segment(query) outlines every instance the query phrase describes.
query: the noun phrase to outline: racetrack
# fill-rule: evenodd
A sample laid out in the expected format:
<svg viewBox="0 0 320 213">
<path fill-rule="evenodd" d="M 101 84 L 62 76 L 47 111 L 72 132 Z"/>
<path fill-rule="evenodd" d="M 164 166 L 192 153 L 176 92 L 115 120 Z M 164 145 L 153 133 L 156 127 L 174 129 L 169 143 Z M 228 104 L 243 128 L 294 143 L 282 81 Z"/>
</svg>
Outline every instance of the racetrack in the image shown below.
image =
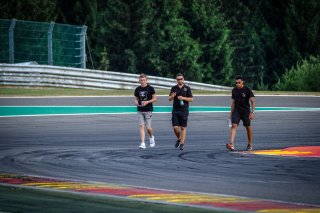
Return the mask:
<svg viewBox="0 0 320 213">
<path fill-rule="evenodd" d="M 229 152 L 224 148 L 229 136 L 229 130 L 226 123 L 227 111 L 217 113 L 190 113 L 185 150 L 181 151 L 174 148 L 175 139 L 171 128 L 170 113 L 154 113 L 153 118 L 153 126 L 157 143 L 156 147 L 143 150 L 138 150 L 139 142 L 137 119 L 135 114 L 77 115 L 68 116 L 4 117 L 0 118 L 0 172 L 5 173 L 21 174 L 59 178 L 82 181 L 94 181 L 106 183 L 122 184 L 154 188 L 241 196 L 256 198 L 320 205 L 320 158 L 290 157 L 257 155 L 244 152 L 247 143 L 246 134 L 244 127 L 239 127 L 236 139 L 236 147 L 239 152 Z M 296 146 L 320 146 L 320 111 L 315 111 L 273 111 L 269 112 L 257 112 L 253 121 L 254 145 L 254 150 L 279 149 Z M 54 106 L 107 106 L 132 105 L 133 97 L 110 97 L 88 98 L 0 98 L 0 106 Z M 320 97 L 307 97 L 257 96 L 255 105 L 263 107 L 320 107 Z M 193 106 L 230 106 L 230 96 L 200 96 L 195 98 Z M 156 105 L 167 106 L 173 104 L 168 102 L 166 97 L 160 96 Z"/>
</svg>

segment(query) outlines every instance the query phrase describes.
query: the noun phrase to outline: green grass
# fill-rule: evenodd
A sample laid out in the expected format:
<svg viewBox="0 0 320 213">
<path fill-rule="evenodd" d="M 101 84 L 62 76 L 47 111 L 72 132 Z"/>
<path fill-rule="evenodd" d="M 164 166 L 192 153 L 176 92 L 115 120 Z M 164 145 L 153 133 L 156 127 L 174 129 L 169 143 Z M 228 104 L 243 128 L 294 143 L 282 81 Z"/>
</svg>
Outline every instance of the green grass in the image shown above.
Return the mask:
<svg viewBox="0 0 320 213">
<path fill-rule="evenodd" d="M 40 88 L 20 87 L 16 87 L 0 86 L 0 97 L 4 97 L 27 96 L 59 96 L 117 96 L 132 95 L 133 97 L 134 90 L 119 90 L 115 89 L 105 90 L 98 90 L 80 89 L 58 88 L 54 88 L 46 87 Z M 303 92 L 269 91 L 255 91 L 254 93 L 257 95 L 313 95 L 320 96 L 320 92 Z M 224 95 L 230 95 L 231 92 L 227 91 L 226 92 L 220 91 L 214 92 L 216 91 L 207 91 L 193 90 L 194 95 Z M 168 95 L 170 90 L 158 90 L 155 92 L 159 95 Z"/>
<path fill-rule="evenodd" d="M 118 198 L 103 196 L 88 195 L 84 194 L 43 190 L 6 186 L 0 186 L 0 212 L 24 212 L 41 213 L 45 212 L 50 213 L 66 213 L 73 212 L 77 213 L 84 212 L 88 212 L 92 213 L 99 212 L 107 212 L 114 213 L 112 212 L 127 213 L 174 213 L 176 212 L 193 213 L 226 212 L 224 211 L 184 206 L 170 205 L 155 203 L 131 200 L 123 198 Z"/>
<path fill-rule="evenodd" d="M 4 97 L 7 96 L 11 96 L 9 97 L 16 96 L 111 96 L 132 95 L 133 97 L 134 90 L 115 89 L 103 90 L 78 89 L 60 88 L 53 88 L 45 87 L 41 88 L 19 87 L 0 87 L 0 96 Z M 193 93 L 198 94 L 229 94 L 229 92 L 221 92 L 199 91 L 195 91 L 194 89 Z M 160 95 L 168 95 L 170 91 L 168 90 L 156 90 L 156 93 Z"/>
<path fill-rule="evenodd" d="M 33 88 L 19 87 L 15 88 L 11 87 L 1 87 L 0 90 L 0 96 L 107 96 L 112 95 L 110 96 L 127 95 L 133 95 L 133 91 L 131 90 L 98 90 L 80 89 L 58 88 L 51 88 L 47 87 L 39 88 Z"/>
</svg>

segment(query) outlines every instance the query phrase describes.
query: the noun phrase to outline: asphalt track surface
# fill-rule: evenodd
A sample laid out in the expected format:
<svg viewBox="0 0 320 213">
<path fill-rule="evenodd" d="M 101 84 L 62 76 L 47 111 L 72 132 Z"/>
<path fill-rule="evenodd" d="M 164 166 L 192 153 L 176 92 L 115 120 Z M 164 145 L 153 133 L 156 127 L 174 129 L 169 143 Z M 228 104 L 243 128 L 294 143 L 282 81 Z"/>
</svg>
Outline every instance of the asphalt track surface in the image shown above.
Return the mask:
<svg viewBox="0 0 320 213">
<path fill-rule="evenodd" d="M 148 147 L 144 150 L 138 150 L 139 138 L 136 114 L 90 115 L 24 117 L 0 117 L 0 172 L 27 175 L 42 176 L 82 181 L 93 181 L 165 189 L 209 193 L 214 193 L 310 204 L 320 204 L 320 158 L 287 157 L 256 155 L 244 152 L 247 142 L 245 129 L 242 125 L 238 128 L 235 145 L 238 152 L 230 152 L 225 149 L 225 145 L 229 138 L 229 129 L 226 123 L 228 113 L 222 112 L 217 113 L 190 113 L 185 150 L 181 151 L 174 148 L 175 139 L 171 126 L 171 113 L 161 113 L 153 115 L 153 127 L 157 143 L 155 148 Z M 320 146 L 320 111 L 281 112 L 257 112 L 253 122 L 254 150 L 279 149 L 296 146 Z M 63 98 L 0 98 L 0 106 L 107 106 L 132 105 L 134 99 L 130 97 L 124 97 L 76 98 L 67 97 Z M 255 105 L 263 107 L 320 107 L 320 97 L 309 97 L 257 96 Z M 230 96 L 200 96 L 195 98 L 193 106 L 230 106 Z M 167 101 L 167 97 L 158 97 L 157 105 L 166 106 L 173 104 Z"/>
</svg>

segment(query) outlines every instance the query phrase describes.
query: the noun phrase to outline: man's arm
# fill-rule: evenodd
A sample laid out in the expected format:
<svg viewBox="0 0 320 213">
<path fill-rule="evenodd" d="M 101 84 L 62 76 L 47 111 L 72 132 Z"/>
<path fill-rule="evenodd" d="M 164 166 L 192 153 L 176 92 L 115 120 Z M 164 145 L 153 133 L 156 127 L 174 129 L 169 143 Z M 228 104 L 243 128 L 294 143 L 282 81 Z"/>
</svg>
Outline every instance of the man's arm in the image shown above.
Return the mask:
<svg viewBox="0 0 320 213">
<path fill-rule="evenodd" d="M 193 101 L 193 97 L 188 97 L 178 96 L 179 101 L 180 100 L 183 100 L 188 102 L 192 102 Z"/>
<path fill-rule="evenodd" d="M 233 98 L 232 100 L 231 107 L 230 116 L 231 118 L 234 111 L 235 104 L 235 100 Z"/>
<path fill-rule="evenodd" d="M 172 101 L 176 95 L 176 93 L 175 92 L 171 92 L 169 96 L 169 101 Z"/>
<path fill-rule="evenodd" d="M 149 100 L 148 99 L 147 104 L 151 103 L 155 103 L 157 101 L 157 97 L 156 94 L 153 94 L 152 97 L 153 98 Z"/>
<path fill-rule="evenodd" d="M 255 104 L 254 97 L 252 97 L 250 98 L 251 106 L 251 113 L 255 114 L 254 113 L 255 109 Z"/>
<path fill-rule="evenodd" d="M 251 108 L 251 112 L 249 118 L 251 121 L 254 117 L 255 105 L 254 97 L 252 97 L 250 98 Z"/>
<path fill-rule="evenodd" d="M 134 96 L 135 97 L 134 102 L 136 106 L 140 106 L 139 103 L 138 97 Z"/>
<path fill-rule="evenodd" d="M 187 89 L 188 87 L 187 97 L 179 96 L 178 97 L 179 100 L 183 100 L 189 102 L 193 102 L 193 96 L 190 88 L 188 86 Z"/>
</svg>

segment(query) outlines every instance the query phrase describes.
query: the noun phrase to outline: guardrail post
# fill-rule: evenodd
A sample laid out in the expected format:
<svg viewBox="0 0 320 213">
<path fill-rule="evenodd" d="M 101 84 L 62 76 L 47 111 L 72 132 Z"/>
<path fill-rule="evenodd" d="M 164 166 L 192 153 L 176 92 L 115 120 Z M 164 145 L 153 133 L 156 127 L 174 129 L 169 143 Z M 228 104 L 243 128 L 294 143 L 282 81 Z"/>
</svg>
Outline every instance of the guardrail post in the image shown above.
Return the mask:
<svg viewBox="0 0 320 213">
<path fill-rule="evenodd" d="M 87 28 L 87 26 L 83 26 L 81 30 L 80 45 L 80 56 L 81 64 L 81 68 L 85 69 L 86 67 L 86 55 L 85 44 L 85 40 Z"/>
<path fill-rule="evenodd" d="M 16 19 L 12 19 L 11 22 L 9 30 L 9 63 L 14 63 L 14 30 L 16 22 Z"/>
<path fill-rule="evenodd" d="M 52 43 L 52 33 L 54 26 L 55 22 L 51 22 L 48 29 L 48 65 L 53 65 L 53 58 Z"/>
</svg>

